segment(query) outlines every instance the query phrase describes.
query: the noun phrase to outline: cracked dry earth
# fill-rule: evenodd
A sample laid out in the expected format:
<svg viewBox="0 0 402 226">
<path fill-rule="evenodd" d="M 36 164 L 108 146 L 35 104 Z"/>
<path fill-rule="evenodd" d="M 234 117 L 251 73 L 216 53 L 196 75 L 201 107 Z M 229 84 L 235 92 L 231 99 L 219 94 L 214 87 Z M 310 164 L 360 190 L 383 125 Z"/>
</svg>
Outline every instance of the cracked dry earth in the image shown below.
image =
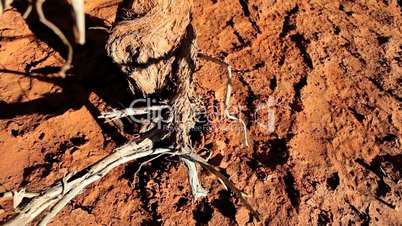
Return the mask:
<svg viewBox="0 0 402 226">
<path fill-rule="evenodd" d="M 136 181 L 133 175 L 140 165 L 134 162 L 117 168 L 102 180 L 90 186 L 59 213 L 51 225 L 203 225 L 402 225 L 402 34 L 401 1 L 391 0 L 322 1 L 226 0 L 196 0 L 193 9 L 193 22 L 200 51 L 220 58 L 231 64 L 236 72 L 234 76 L 233 106 L 242 105 L 240 115 L 247 123 L 250 146 L 245 148 L 238 123 L 212 117 L 207 132 L 195 135 L 197 149 L 205 148 L 213 152 L 210 163 L 218 167 L 249 195 L 250 202 L 262 216 L 262 222 L 253 221 L 247 210 L 206 171 L 201 172 L 202 183 L 211 191 L 207 198 L 195 201 L 191 196 L 185 166 L 174 159 L 159 159 L 145 166 Z M 62 80 L 53 73 L 63 62 L 65 51 L 56 37 L 31 17 L 26 23 L 22 18 L 23 5 L 0 15 L 0 192 L 25 188 L 31 191 L 39 191 L 50 186 L 68 173 L 81 170 L 105 156 L 118 146 L 133 139 L 136 130 L 128 122 L 109 124 L 97 119 L 100 112 L 129 105 L 128 86 L 119 70 L 105 54 L 104 47 L 107 36 L 104 30 L 88 30 L 88 44 L 76 48 L 73 76 Z M 225 93 L 226 69 L 211 62 L 200 61 L 194 80 L 196 93 L 201 96 L 213 116 L 214 106 L 222 107 Z M 113 23 L 119 2 L 114 0 L 85 0 L 88 26 L 106 26 Z M 52 20 L 66 31 L 69 26 L 65 19 L 63 7 L 49 3 L 46 12 Z M 0 199 L 0 222 L 5 222 L 14 215 L 11 200 Z M 266 127 L 275 119 L 275 131 Z M 28 76 L 34 72 L 44 75 Z"/>
</svg>

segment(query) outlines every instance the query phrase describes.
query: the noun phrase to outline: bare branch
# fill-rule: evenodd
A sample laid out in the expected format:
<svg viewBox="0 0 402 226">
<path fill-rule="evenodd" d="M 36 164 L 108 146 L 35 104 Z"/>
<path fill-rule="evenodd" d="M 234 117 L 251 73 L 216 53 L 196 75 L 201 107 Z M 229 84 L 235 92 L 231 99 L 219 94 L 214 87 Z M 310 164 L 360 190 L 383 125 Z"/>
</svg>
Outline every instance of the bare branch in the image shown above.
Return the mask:
<svg viewBox="0 0 402 226">
<path fill-rule="evenodd" d="M 21 189 L 21 190 L 14 192 L 11 191 L 9 192 L 0 193 L 0 197 L 5 198 L 12 198 L 13 200 L 13 208 L 18 208 L 19 204 L 21 203 L 24 198 L 31 198 L 35 197 L 39 195 L 39 193 L 34 193 L 28 192 L 27 193 L 25 189 Z"/>
<path fill-rule="evenodd" d="M 224 106 L 225 107 L 224 111 L 225 117 L 227 117 L 229 119 L 238 121 L 242 124 L 243 128 L 245 144 L 247 146 L 249 146 L 248 142 L 248 138 L 247 129 L 245 122 L 239 118 L 230 114 L 229 109 L 231 105 L 232 87 L 232 70 L 230 65 L 227 66 L 228 73 L 228 77 L 226 91 Z"/>
<path fill-rule="evenodd" d="M 26 11 L 24 12 L 23 16 L 24 20 L 25 18 L 26 20 L 32 11 L 32 7 L 33 8 L 31 3 L 31 1 L 27 7 Z"/>
<path fill-rule="evenodd" d="M 194 162 L 185 158 L 181 158 L 181 159 L 186 165 L 188 169 L 188 176 L 191 189 L 193 195 L 195 199 L 198 199 L 199 197 L 203 197 L 207 196 L 208 192 L 201 184 L 201 183 L 198 176 L 196 165 Z"/>
<path fill-rule="evenodd" d="M 71 5 L 72 5 L 75 22 L 74 30 L 75 32 L 75 36 L 77 43 L 81 44 L 81 45 L 85 44 L 86 39 L 85 34 L 85 21 L 84 4 L 84 0 L 70 0 Z"/>
<path fill-rule="evenodd" d="M 128 108 L 121 110 L 117 110 L 115 109 L 110 112 L 106 112 L 101 114 L 98 118 L 113 120 L 115 120 L 126 117 L 130 116 L 143 115 L 149 114 L 150 112 L 155 111 L 160 111 L 164 109 L 167 109 L 171 106 L 167 105 L 156 105 L 152 106 L 134 108 Z"/>
<path fill-rule="evenodd" d="M 45 225 L 50 222 L 59 211 L 72 199 L 82 192 L 84 188 L 108 174 L 111 170 L 118 166 L 126 163 L 130 161 L 152 155 L 156 155 L 170 151 L 170 149 L 157 149 L 153 150 L 153 143 L 150 139 L 146 139 L 139 143 L 130 143 L 122 147 L 117 149 L 111 154 L 88 169 L 83 175 L 71 180 L 67 179 L 63 180 L 52 187 L 42 192 L 31 200 L 21 211 L 15 218 L 5 224 L 14 226 L 25 225 L 31 222 L 46 209 L 50 207 L 50 210 L 41 221 L 39 225 Z M 70 176 L 67 177 L 74 178 Z"/>
<path fill-rule="evenodd" d="M 235 186 L 233 182 L 225 176 L 214 166 L 208 163 L 206 160 L 194 153 L 187 153 L 189 154 L 184 154 L 183 157 L 195 162 L 199 163 L 202 166 L 215 175 L 224 183 L 226 187 L 230 189 L 239 199 L 249 210 L 256 218 L 259 222 L 260 220 L 260 214 L 255 210 L 252 207 L 249 203 L 245 198 L 245 194 Z"/>
<path fill-rule="evenodd" d="M 134 181 L 138 178 L 138 174 L 141 170 L 143 166 L 157 159 L 166 154 L 170 154 L 168 153 L 162 153 L 148 160 L 141 163 L 139 167 L 134 174 Z"/>
<path fill-rule="evenodd" d="M 8 9 L 13 2 L 13 0 L 0 0 L 0 16 L 4 11 L 4 10 Z"/>
<path fill-rule="evenodd" d="M 230 114 L 229 110 L 231 106 L 231 99 L 233 87 L 232 86 L 232 67 L 227 63 L 221 60 L 211 56 L 202 53 L 198 53 L 199 57 L 204 59 L 226 67 L 228 72 L 228 77 L 226 86 L 226 90 L 224 104 L 224 116 L 229 119 L 231 120 L 238 121 L 240 122 L 243 128 L 244 137 L 245 145 L 249 147 L 248 136 L 247 127 L 245 123 L 242 119 Z"/>
<path fill-rule="evenodd" d="M 162 123 L 170 130 L 164 136 L 169 137 L 173 144 L 168 144 L 176 150 L 166 149 L 153 149 L 154 141 L 147 138 L 138 143 L 130 143 L 119 148 L 95 164 L 78 174 L 72 173 L 63 178 L 60 182 L 38 194 L 28 193 L 23 190 L 13 193 L 7 193 L 3 195 L 14 198 L 14 207 L 19 206 L 23 198 L 32 198 L 13 219 L 4 225 L 28 225 L 42 213 L 44 217 L 39 222 L 40 226 L 49 224 L 59 212 L 75 197 L 82 192 L 89 185 L 101 179 L 116 167 L 130 161 L 152 155 L 157 156 L 142 163 L 134 177 L 144 164 L 165 154 L 176 155 L 186 164 L 192 193 L 195 198 L 206 196 L 208 191 L 202 187 L 197 171 L 197 163 L 217 176 L 223 185 L 231 190 L 258 220 L 259 215 L 246 200 L 244 194 L 227 178 L 215 167 L 193 152 L 190 131 L 196 124 L 196 117 L 193 105 L 195 100 L 191 77 L 194 71 L 195 53 L 195 35 L 191 27 L 191 9 L 192 1 L 166 0 L 140 1 L 133 5 L 134 12 L 144 12 L 141 18 L 119 22 L 112 28 L 107 47 L 108 54 L 114 61 L 122 66 L 122 70 L 135 81 L 135 85 L 145 94 L 153 94 L 164 88 L 166 79 L 172 79 L 176 86 L 175 92 L 168 101 L 172 107 L 171 119 Z M 65 65 L 61 69 L 60 73 L 64 75 L 71 66 L 73 54 L 72 45 L 58 27 L 46 19 L 42 7 L 45 0 L 36 0 L 36 8 L 41 22 L 54 32 L 69 50 Z M 129 116 L 142 115 L 170 108 L 170 105 L 155 105 L 138 108 L 130 108 L 104 113 L 98 118 L 113 120 Z M 246 146 L 248 143 L 247 128 L 244 121 L 230 114 L 232 91 L 232 68 L 225 62 L 217 60 L 219 64 L 227 67 L 228 77 L 224 104 L 225 108 L 224 115 L 227 119 L 239 121 L 243 126 Z M 85 42 L 85 26 L 83 4 L 83 0 L 69 0 L 73 7 L 76 24 L 75 30 L 77 40 L 80 44 Z M 152 128 L 144 127 L 140 131 L 158 133 L 151 124 L 162 120 L 153 115 L 149 122 Z M 13 0 L 0 0 L 0 7 L 4 7 L 4 2 Z"/>
</svg>

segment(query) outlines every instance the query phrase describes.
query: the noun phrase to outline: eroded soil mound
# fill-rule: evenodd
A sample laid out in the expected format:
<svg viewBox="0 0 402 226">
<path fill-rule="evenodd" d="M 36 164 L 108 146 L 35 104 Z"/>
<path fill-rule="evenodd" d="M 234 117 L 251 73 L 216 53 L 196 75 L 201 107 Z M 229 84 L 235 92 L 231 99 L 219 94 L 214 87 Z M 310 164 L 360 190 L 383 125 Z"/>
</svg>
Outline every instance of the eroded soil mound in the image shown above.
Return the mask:
<svg viewBox="0 0 402 226">
<path fill-rule="evenodd" d="M 199 51 L 217 57 L 232 65 L 235 71 L 233 106 L 240 106 L 240 117 L 247 123 L 250 146 L 244 146 L 242 130 L 238 123 L 213 116 L 204 132 L 195 135 L 197 149 L 205 148 L 213 152 L 210 163 L 216 165 L 249 195 L 250 202 L 263 216 L 263 224 L 282 225 L 345 225 L 353 223 L 360 225 L 401 225 L 402 191 L 401 185 L 402 167 L 402 7 L 400 1 L 349 1 L 197 0 L 193 9 L 193 25 L 197 33 Z M 110 124 L 96 118 L 100 112 L 128 105 L 131 101 L 127 84 L 122 74 L 106 55 L 104 48 L 108 33 L 103 30 L 88 30 L 88 44 L 76 49 L 73 76 L 63 79 L 53 73 L 63 64 L 64 48 L 56 37 L 36 21 L 34 15 L 26 22 L 22 19 L 23 5 L 0 15 L 0 192 L 25 188 L 31 191 L 39 191 L 51 185 L 70 172 L 76 172 L 97 161 L 118 146 L 135 138 L 133 127 L 127 122 Z M 248 211 L 222 187 L 213 175 L 203 171 L 201 175 L 202 181 L 210 190 L 210 195 L 202 200 L 192 201 L 185 166 L 174 159 L 167 160 L 159 159 L 144 167 L 136 181 L 133 175 L 140 165 L 134 163 L 120 167 L 102 180 L 87 188 L 85 192 L 68 204 L 53 222 L 54 225 L 167 224 L 244 225 L 252 221 Z M 194 78 L 196 93 L 202 96 L 211 116 L 221 109 L 225 93 L 226 69 L 214 63 L 201 60 Z M 86 0 L 87 26 L 107 26 L 113 23 L 120 1 L 108 0 Z M 47 5 L 47 16 L 67 31 L 69 26 L 61 12 L 64 7 Z M 0 199 L 0 223 L 13 216 L 12 201 Z"/>
</svg>

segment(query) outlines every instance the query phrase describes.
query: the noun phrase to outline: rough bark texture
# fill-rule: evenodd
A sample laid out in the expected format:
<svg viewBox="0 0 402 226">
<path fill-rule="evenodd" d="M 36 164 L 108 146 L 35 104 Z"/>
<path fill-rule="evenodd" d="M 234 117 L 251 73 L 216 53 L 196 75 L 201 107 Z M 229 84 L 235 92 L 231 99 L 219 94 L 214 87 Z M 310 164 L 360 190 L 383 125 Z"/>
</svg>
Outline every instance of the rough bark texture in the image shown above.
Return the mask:
<svg viewBox="0 0 402 226">
<path fill-rule="evenodd" d="M 195 45 L 195 36 L 191 23 L 190 25 L 192 1 L 184 0 L 159 0 L 155 2 L 147 1 L 135 0 L 129 9 L 121 9 L 125 12 L 131 10 L 135 16 L 116 23 L 109 38 L 106 48 L 108 53 L 116 63 L 122 66 L 123 71 L 129 75 L 135 83 L 137 90 L 145 94 L 150 94 L 157 93 L 162 98 L 166 99 L 172 107 L 173 123 L 167 125 L 176 135 L 176 144 L 178 149 L 183 148 L 188 150 L 192 150 L 189 137 L 190 129 L 195 126 L 195 108 L 192 79 L 195 67 L 196 54 Z M 174 92 L 169 96 L 160 92 L 165 85 L 167 79 L 171 80 L 169 84 L 174 87 L 169 87 Z"/>
<path fill-rule="evenodd" d="M 126 11 L 132 11 L 132 17 L 117 23 L 113 29 L 107 44 L 107 52 L 117 64 L 121 65 L 122 70 L 134 81 L 139 90 L 146 94 L 151 94 L 164 87 L 166 78 L 172 76 L 172 65 L 174 58 L 174 51 L 180 46 L 180 42 L 183 38 L 190 23 L 190 17 L 191 1 L 185 0 L 163 0 L 151 1 L 135 0 L 131 9 L 122 9 Z"/>
</svg>

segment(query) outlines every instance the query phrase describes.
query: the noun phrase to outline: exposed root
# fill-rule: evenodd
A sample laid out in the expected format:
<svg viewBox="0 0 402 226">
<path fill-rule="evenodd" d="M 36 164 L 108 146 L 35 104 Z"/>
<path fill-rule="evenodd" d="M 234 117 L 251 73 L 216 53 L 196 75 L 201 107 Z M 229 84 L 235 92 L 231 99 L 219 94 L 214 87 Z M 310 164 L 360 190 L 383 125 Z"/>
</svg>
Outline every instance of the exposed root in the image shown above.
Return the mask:
<svg viewBox="0 0 402 226">
<path fill-rule="evenodd" d="M 207 196 L 208 192 L 202 185 L 199 180 L 197 169 L 195 162 L 192 161 L 185 158 L 181 158 L 181 159 L 186 165 L 188 169 L 188 176 L 191 189 L 193 195 L 195 199 L 199 199 L 198 198 Z"/>
<path fill-rule="evenodd" d="M 226 118 L 233 120 L 238 121 L 242 124 L 244 132 L 244 141 L 246 146 L 249 146 L 248 139 L 247 128 L 245 123 L 242 119 L 238 118 L 235 116 L 230 114 L 229 110 L 231 106 L 232 87 L 232 70 L 230 65 L 227 66 L 228 74 L 228 79 L 227 83 L 225 99 L 224 106 L 225 107 L 224 112 Z"/>
<path fill-rule="evenodd" d="M 26 192 L 26 190 L 25 188 L 18 191 L 14 192 L 11 192 L 13 191 L 2 193 L 0 195 L 0 197 L 7 198 L 12 198 L 13 200 L 13 208 L 18 208 L 18 207 L 24 198 L 31 198 L 35 197 L 39 195 L 39 193 Z"/>
<path fill-rule="evenodd" d="M 76 42 L 82 45 L 85 44 L 86 40 L 85 29 L 85 19 L 84 4 L 84 0 L 70 0 L 70 4 L 72 5 L 73 11 L 73 16 L 75 20 L 75 24 L 74 29 L 75 34 Z"/>
<path fill-rule="evenodd" d="M 4 11 L 4 10 L 8 9 L 13 2 L 15 0 L 0 0 L 0 16 Z"/>
<path fill-rule="evenodd" d="M 245 145 L 248 147 L 249 146 L 248 137 L 247 127 L 245 123 L 242 119 L 230 114 L 231 100 L 232 92 L 233 88 L 232 77 L 232 67 L 227 63 L 223 61 L 205 54 L 199 53 L 198 56 L 209 61 L 213 62 L 226 67 L 228 72 L 228 76 L 226 86 L 226 90 L 224 104 L 224 117 L 228 119 L 240 122 L 243 128 L 244 138 Z"/>
<path fill-rule="evenodd" d="M 66 71 L 70 69 L 72 61 L 73 55 L 73 50 L 72 46 L 68 40 L 59 28 L 47 19 L 43 11 L 43 3 L 47 0 L 36 0 L 35 6 L 39 17 L 40 22 L 46 26 L 54 32 L 60 39 L 67 48 L 68 52 L 67 59 L 65 63 L 60 70 L 60 75 L 65 76 Z M 73 14 L 75 22 L 74 29 L 77 43 L 81 44 L 85 44 L 85 23 L 84 0 L 68 0 L 72 6 L 73 10 Z M 9 8 L 14 1 L 15 0 L 0 0 L 0 16 L 4 11 L 4 10 Z M 31 0 L 27 0 L 28 4 L 27 8 L 22 17 L 26 20 L 31 13 L 33 8 Z"/>
<path fill-rule="evenodd" d="M 168 105 L 158 105 L 154 106 L 151 106 L 135 108 L 128 108 L 121 110 L 114 109 L 110 112 L 106 112 L 101 114 L 98 118 L 104 119 L 115 120 L 123 118 L 130 116 L 134 116 L 150 114 L 153 111 L 160 111 L 166 109 L 170 108 L 169 107 Z"/>
<path fill-rule="evenodd" d="M 255 210 L 253 208 L 250 204 L 245 198 L 246 195 L 234 185 L 232 181 L 225 176 L 214 166 L 210 164 L 204 159 L 198 155 L 194 153 L 188 153 L 190 154 L 183 155 L 183 157 L 195 162 L 199 163 L 201 166 L 205 168 L 212 173 L 217 176 L 220 180 L 225 186 L 225 187 L 230 189 L 235 195 L 249 210 L 258 221 L 260 220 L 260 214 Z"/>
<path fill-rule="evenodd" d="M 145 157 L 147 156 L 170 152 L 170 149 L 153 149 L 153 141 L 150 139 L 146 139 L 139 143 L 130 143 L 117 149 L 111 154 L 88 169 L 82 175 L 76 174 L 73 176 L 70 175 L 65 179 L 48 189 L 42 192 L 38 195 L 24 192 L 24 197 L 28 199 L 28 194 L 34 198 L 26 205 L 22 209 L 17 216 L 4 225 L 16 225 L 14 226 L 26 225 L 33 221 L 37 216 L 50 207 L 50 210 L 40 222 L 39 225 L 45 225 L 50 222 L 53 218 L 68 202 L 79 194 L 82 193 L 85 187 L 102 178 L 115 168 L 130 161 Z"/>
<path fill-rule="evenodd" d="M 90 27 L 87 29 L 92 30 L 101 30 L 107 32 L 105 33 L 110 33 L 111 32 L 109 27 L 104 27 L 96 26 L 94 27 Z"/>
<path fill-rule="evenodd" d="M 167 153 L 162 153 L 152 158 L 141 163 L 139 167 L 134 174 L 134 180 L 135 182 L 138 177 L 138 174 L 141 170 L 143 166 L 161 157 L 166 154 L 169 154 Z"/>
<path fill-rule="evenodd" d="M 40 22 L 46 26 L 54 32 L 60 39 L 64 44 L 68 50 L 67 54 L 67 58 L 65 63 L 61 68 L 59 74 L 64 77 L 66 73 L 71 67 L 73 56 L 73 48 L 72 46 L 66 37 L 59 28 L 47 19 L 44 14 L 43 9 L 43 4 L 46 0 L 37 0 L 36 3 L 36 10 L 38 14 Z"/>
<path fill-rule="evenodd" d="M 26 204 L 15 218 L 4 225 L 27 225 L 41 214 L 46 211 L 39 223 L 40 226 L 48 224 L 72 199 L 82 192 L 90 184 L 102 178 L 114 168 L 127 162 L 152 155 L 157 155 L 142 163 L 133 178 L 136 178 L 143 165 L 166 154 L 177 156 L 186 164 L 192 193 L 195 199 L 206 196 L 208 192 L 201 184 L 197 171 L 198 164 L 217 176 L 224 186 L 230 189 L 258 220 L 259 215 L 246 200 L 244 194 L 227 178 L 218 169 L 196 154 L 190 136 L 190 130 L 196 126 L 198 103 L 193 90 L 192 80 L 196 59 L 195 36 L 190 23 L 192 1 L 170 0 L 158 0 L 149 5 L 144 5 L 146 1 L 134 1 L 133 9 L 136 13 L 143 12 L 142 17 L 116 24 L 111 33 L 106 49 L 115 62 L 122 65 L 122 70 L 136 82 L 132 89 L 147 94 L 156 94 L 165 87 L 165 81 L 170 80 L 173 92 L 163 99 L 168 99 L 168 105 L 162 102 L 158 105 L 134 108 L 130 108 L 104 113 L 98 117 L 108 120 L 114 120 L 131 116 L 142 116 L 159 111 L 169 110 L 169 120 L 162 120 L 153 114 L 150 120 L 155 120 L 165 127 L 159 128 L 152 127 L 145 130 L 151 134 L 160 134 L 157 138 L 148 136 L 138 143 L 130 143 L 116 150 L 111 154 L 79 174 L 70 174 L 52 187 L 37 194 L 26 193 L 23 189 L 16 196 L 13 192 L 16 208 L 23 198 L 31 198 L 30 202 Z M 63 42 L 69 50 L 66 63 L 61 70 L 62 75 L 70 68 L 73 50 L 71 45 L 61 31 L 45 17 L 42 8 L 44 0 L 37 0 L 36 6 L 41 22 L 51 29 Z M 225 118 L 241 122 L 244 128 L 245 144 L 248 145 L 247 129 L 244 121 L 230 114 L 232 87 L 232 71 L 230 65 L 224 62 L 211 58 L 209 59 L 227 67 L 228 71 L 228 76 L 224 106 Z M 72 0 L 74 10 L 78 9 L 77 18 L 81 15 L 82 3 Z M 154 148 L 155 144 L 160 145 L 160 140 L 164 140 L 163 147 L 169 148 Z M 78 30 L 83 28 L 78 25 Z"/>
<path fill-rule="evenodd" d="M 23 15 L 23 18 L 26 19 L 27 19 L 31 12 L 32 12 L 32 7 L 33 9 L 32 4 L 32 3 L 30 0 L 26 10 Z"/>
</svg>

